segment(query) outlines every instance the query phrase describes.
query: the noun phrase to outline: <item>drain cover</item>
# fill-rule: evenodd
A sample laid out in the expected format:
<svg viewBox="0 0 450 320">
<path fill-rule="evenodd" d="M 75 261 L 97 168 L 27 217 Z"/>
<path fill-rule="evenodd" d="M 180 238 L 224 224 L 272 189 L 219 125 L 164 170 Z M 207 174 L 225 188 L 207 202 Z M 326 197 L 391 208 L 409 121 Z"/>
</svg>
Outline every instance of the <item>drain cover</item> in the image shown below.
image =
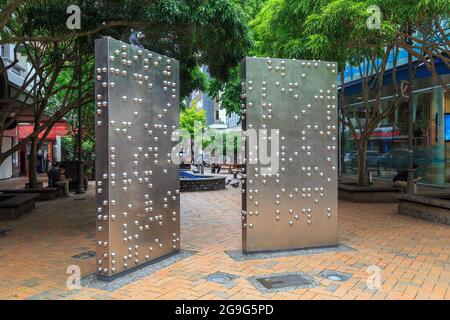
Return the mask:
<svg viewBox="0 0 450 320">
<path fill-rule="evenodd" d="M 221 272 L 217 272 L 207 276 L 206 279 L 209 281 L 221 284 L 226 284 L 233 281 L 233 280 L 238 278 L 238 276 Z"/>
<path fill-rule="evenodd" d="M 231 279 L 225 276 L 219 275 L 216 275 L 208 277 L 208 280 L 214 282 L 222 284 L 226 283 L 230 281 L 231 281 Z"/>
<path fill-rule="evenodd" d="M 295 287 L 309 285 L 312 283 L 306 279 L 298 274 L 292 274 L 290 275 L 276 276 L 264 278 L 257 278 L 257 281 L 263 285 L 267 289 L 276 289 L 288 287 Z"/>
<path fill-rule="evenodd" d="M 82 260 L 86 260 L 96 256 L 96 252 L 94 251 L 87 251 L 73 256 L 73 258 Z"/>
<path fill-rule="evenodd" d="M 321 277 L 334 281 L 339 281 L 344 282 L 351 278 L 352 274 L 348 273 L 345 273 L 333 270 L 325 270 L 320 273 L 320 276 L 323 276 Z"/>
<path fill-rule="evenodd" d="M 256 288 L 262 292 L 276 292 L 293 290 L 309 288 L 317 286 L 318 284 L 313 278 L 306 274 L 300 272 L 296 273 L 290 273 L 276 274 L 264 276 L 254 277 L 249 278 L 249 280 Z"/>
<path fill-rule="evenodd" d="M 327 277 L 329 280 L 338 281 L 343 281 L 343 278 L 338 275 L 331 275 Z"/>
</svg>

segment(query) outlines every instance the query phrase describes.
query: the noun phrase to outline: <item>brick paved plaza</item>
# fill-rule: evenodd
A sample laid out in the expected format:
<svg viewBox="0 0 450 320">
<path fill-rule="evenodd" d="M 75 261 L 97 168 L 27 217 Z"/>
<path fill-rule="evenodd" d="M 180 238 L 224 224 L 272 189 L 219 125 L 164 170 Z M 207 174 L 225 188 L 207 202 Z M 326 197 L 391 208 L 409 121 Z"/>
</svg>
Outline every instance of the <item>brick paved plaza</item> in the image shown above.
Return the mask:
<svg viewBox="0 0 450 320">
<path fill-rule="evenodd" d="M 95 219 L 94 196 L 91 190 L 83 199 L 65 198 L 37 204 L 37 209 L 17 220 L 0 222 L 0 229 L 11 229 L 6 235 L 0 236 L 0 299 L 246 299 L 450 299 L 450 227 L 398 215 L 394 204 L 355 204 L 339 202 L 339 242 L 356 250 L 243 261 L 234 261 L 224 251 L 241 249 L 240 189 L 200 193 L 184 193 L 181 198 L 182 216 L 182 249 L 193 250 L 194 254 L 135 282 L 113 291 L 85 288 L 71 291 L 66 288 L 66 270 L 69 265 L 79 265 L 83 276 L 95 272 L 95 258 L 81 260 L 72 257 L 80 253 L 94 250 Z M 275 293 L 261 293 L 248 281 L 248 277 L 288 272 L 303 272 L 313 277 L 319 284 L 313 288 Z M 380 267 L 382 283 L 380 290 L 368 290 L 367 280 L 371 274 L 366 272 L 367 267 L 372 265 Z M 332 270 L 352 274 L 348 281 L 332 281 L 318 275 L 325 270 Z M 222 272 L 236 276 L 230 283 L 222 284 L 209 281 L 205 277 L 216 272 Z"/>
</svg>

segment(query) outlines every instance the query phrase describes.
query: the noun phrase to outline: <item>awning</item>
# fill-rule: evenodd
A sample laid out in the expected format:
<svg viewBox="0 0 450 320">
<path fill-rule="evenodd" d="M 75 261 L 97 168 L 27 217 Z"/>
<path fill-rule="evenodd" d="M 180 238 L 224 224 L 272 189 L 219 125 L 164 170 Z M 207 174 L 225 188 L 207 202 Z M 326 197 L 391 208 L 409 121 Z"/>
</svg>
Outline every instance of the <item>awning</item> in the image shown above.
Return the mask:
<svg viewBox="0 0 450 320">
<path fill-rule="evenodd" d="M 68 133 L 67 123 L 65 122 L 59 122 L 54 125 L 54 126 L 51 131 L 48 135 L 46 139 L 46 141 L 56 141 L 56 137 L 58 136 L 63 137 L 67 135 Z M 19 140 L 21 140 L 29 136 L 33 131 L 34 125 L 29 125 L 19 124 L 18 126 L 19 136 Z M 42 138 L 45 132 L 45 130 L 39 134 L 39 138 Z"/>
<path fill-rule="evenodd" d="M 361 94 L 362 90 L 362 79 L 358 79 L 345 83 L 345 96 L 351 96 L 357 94 Z M 415 76 L 413 80 L 417 79 L 426 78 L 432 77 L 432 74 L 427 68 L 424 64 L 414 60 Z M 408 80 L 408 64 L 404 64 L 397 67 L 397 81 L 399 84 L 401 80 Z M 435 59 L 435 64 L 437 73 L 441 75 L 450 74 L 450 69 L 439 59 Z M 393 77 L 392 73 L 393 69 L 386 70 L 383 80 L 383 86 L 389 85 L 393 83 Z M 419 64 L 416 68 L 417 62 Z"/>
</svg>

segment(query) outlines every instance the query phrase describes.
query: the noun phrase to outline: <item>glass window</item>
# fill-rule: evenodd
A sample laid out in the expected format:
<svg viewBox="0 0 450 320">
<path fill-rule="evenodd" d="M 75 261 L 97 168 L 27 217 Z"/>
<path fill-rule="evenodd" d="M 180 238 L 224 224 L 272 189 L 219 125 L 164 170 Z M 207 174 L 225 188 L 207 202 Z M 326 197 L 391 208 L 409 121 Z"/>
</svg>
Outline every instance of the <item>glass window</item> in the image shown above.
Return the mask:
<svg viewBox="0 0 450 320">
<path fill-rule="evenodd" d="M 429 91 L 414 93 L 413 98 L 413 161 L 419 166 L 418 175 L 422 177 L 422 183 L 437 185 L 444 185 L 450 182 L 450 142 L 445 143 L 445 130 L 444 95 L 441 87 Z M 407 169 L 409 164 L 408 147 L 408 101 L 401 103 L 391 115 L 382 121 L 377 129 L 372 134 L 368 144 L 368 148 L 366 156 L 368 169 L 372 172 L 373 176 L 391 180 L 397 172 Z M 341 170 L 343 174 L 350 174 L 354 175 L 358 173 L 358 154 L 355 140 L 348 128 L 343 127 L 342 132 L 341 145 Z M 450 95 L 446 94 L 446 107 L 450 115 Z M 387 99 L 383 101 L 383 106 L 388 106 L 393 100 Z"/>
</svg>

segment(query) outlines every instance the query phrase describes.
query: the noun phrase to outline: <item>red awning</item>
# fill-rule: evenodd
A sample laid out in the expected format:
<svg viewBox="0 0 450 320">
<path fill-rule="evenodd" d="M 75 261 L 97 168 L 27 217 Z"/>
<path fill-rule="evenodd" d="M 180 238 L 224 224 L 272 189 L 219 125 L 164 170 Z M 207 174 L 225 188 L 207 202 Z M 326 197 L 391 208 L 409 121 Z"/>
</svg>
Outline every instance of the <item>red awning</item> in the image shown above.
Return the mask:
<svg viewBox="0 0 450 320">
<path fill-rule="evenodd" d="M 46 139 L 46 141 L 55 141 L 57 136 L 61 136 L 62 137 L 67 135 L 68 134 L 67 123 L 65 122 L 60 122 L 55 124 L 51 131 L 48 135 Z M 19 135 L 19 140 L 21 140 L 27 137 L 31 134 L 32 134 L 34 125 L 26 125 L 20 124 L 18 125 Z M 41 139 L 45 132 L 45 130 L 39 134 L 39 139 L 40 137 Z"/>
</svg>

